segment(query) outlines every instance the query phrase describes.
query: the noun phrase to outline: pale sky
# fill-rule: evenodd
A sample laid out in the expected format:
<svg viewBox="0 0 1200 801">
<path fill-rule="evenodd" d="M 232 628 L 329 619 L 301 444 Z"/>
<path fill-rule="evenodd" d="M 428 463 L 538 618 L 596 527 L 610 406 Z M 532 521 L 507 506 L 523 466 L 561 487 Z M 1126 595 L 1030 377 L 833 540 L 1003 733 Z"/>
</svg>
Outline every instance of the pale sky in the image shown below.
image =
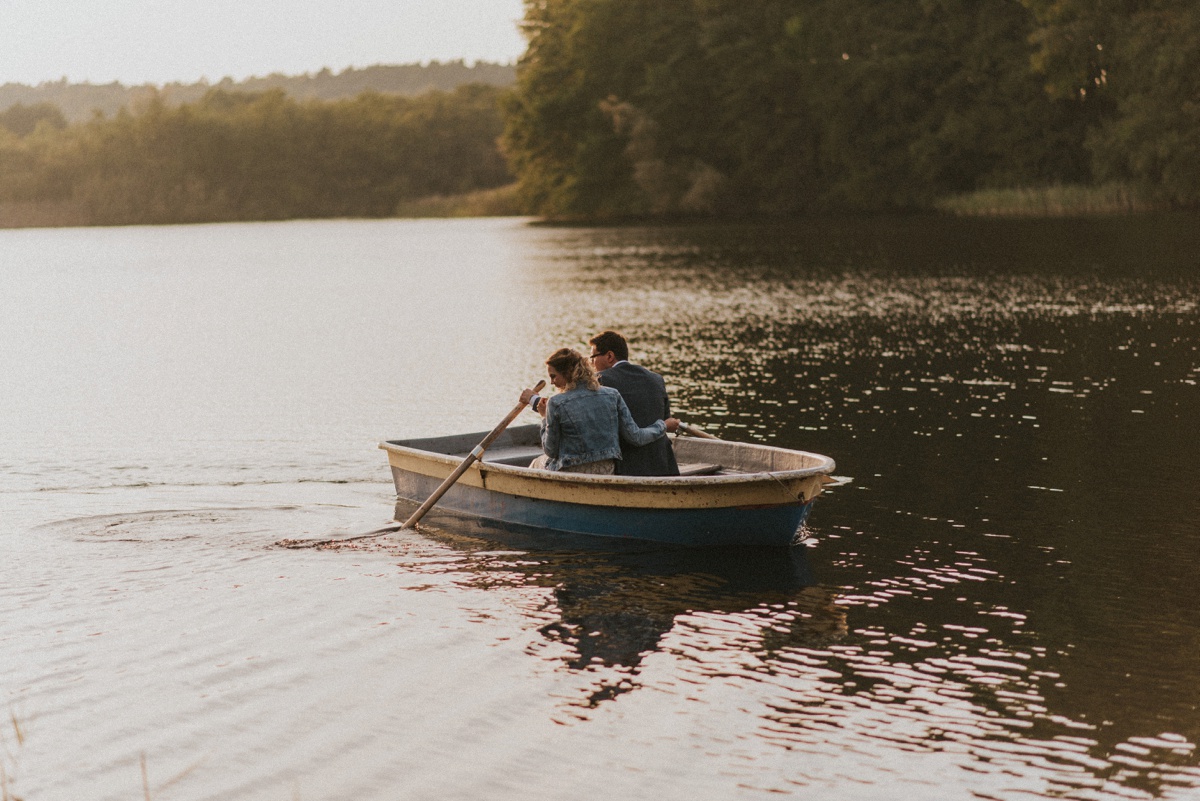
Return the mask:
<svg viewBox="0 0 1200 801">
<path fill-rule="evenodd" d="M 126 84 L 192 82 L 202 78 L 215 82 L 226 76 L 238 79 L 277 72 L 296 75 L 328 67 L 338 73 L 347 67 L 449 60 L 514 62 L 525 45 L 517 26 L 523 11 L 522 0 L 203 0 L 0 0 L 0 81 L 33 84 L 65 78 L 72 82 L 106 83 L 115 80 Z"/>
</svg>

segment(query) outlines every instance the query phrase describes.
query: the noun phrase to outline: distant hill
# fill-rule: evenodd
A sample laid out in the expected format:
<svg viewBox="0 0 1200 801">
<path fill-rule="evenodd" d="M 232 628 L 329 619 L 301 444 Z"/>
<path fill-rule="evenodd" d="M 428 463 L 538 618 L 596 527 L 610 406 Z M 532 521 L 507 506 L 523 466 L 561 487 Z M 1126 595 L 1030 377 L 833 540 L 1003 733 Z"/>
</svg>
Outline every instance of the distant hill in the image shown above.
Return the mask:
<svg viewBox="0 0 1200 801">
<path fill-rule="evenodd" d="M 69 83 L 65 79 L 32 86 L 16 83 L 0 84 L 0 112 L 18 104 L 29 106 L 48 103 L 58 107 L 69 122 L 85 121 L 96 112 L 111 116 L 158 91 L 170 105 L 195 102 L 213 87 L 233 91 L 256 92 L 279 88 L 295 99 L 336 99 L 356 96 L 366 90 L 395 95 L 418 95 L 431 90 L 451 91 L 462 85 L 473 83 L 505 87 L 515 83 L 515 69 L 513 65 L 483 62 L 470 65 L 458 60 L 425 64 L 375 65 L 360 69 L 349 68 L 337 73 L 326 68 L 317 73 L 294 76 L 274 74 L 237 81 L 227 77 L 217 83 L 170 83 L 162 86 L 151 84 L 129 86 L 116 82 L 107 84 Z"/>
</svg>

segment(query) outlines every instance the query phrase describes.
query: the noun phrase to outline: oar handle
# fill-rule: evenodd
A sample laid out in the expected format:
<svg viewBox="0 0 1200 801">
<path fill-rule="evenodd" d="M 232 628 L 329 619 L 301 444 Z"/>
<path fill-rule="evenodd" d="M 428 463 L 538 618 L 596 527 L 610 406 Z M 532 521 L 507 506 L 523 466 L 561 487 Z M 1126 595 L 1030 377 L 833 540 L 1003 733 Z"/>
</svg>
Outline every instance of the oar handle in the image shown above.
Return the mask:
<svg viewBox="0 0 1200 801">
<path fill-rule="evenodd" d="M 707 433 L 700 429 L 690 424 L 681 422 L 679 425 L 679 430 L 686 435 L 706 439 L 720 439 L 717 437 Z"/>
<path fill-rule="evenodd" d="M 490 432 L 467 456 L 430 496 L 402 525 L 401 529 L 413 529 L 419 521 L 457 481 L 470 466 L 482 456 L 485 451 L 526 407 L 526 403 L 520 401 L 499 425 Z M 544 388 L 546 383 L 543 379 L 532 389 L 535 393 Z"/>
</svg>

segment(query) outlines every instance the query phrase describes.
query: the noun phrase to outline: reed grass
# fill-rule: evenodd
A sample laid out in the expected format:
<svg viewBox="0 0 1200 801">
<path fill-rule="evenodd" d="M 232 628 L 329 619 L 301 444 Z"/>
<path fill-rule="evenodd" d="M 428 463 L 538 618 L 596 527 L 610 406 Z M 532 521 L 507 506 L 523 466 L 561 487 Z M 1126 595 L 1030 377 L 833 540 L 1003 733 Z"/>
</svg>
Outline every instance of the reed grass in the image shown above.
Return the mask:
<svg viewBox="0 0 1200 801">
<path fill-rule="evenodd" d="M 1094 186 L 1080 185 L 1057 185 L 1037 187 L 983 190 L 944 198 L 934 203 L 938 210 L 960 216 L 1023 217 L 1056 217 L 1136 214 L 1164 210 L 1166 206 L 1131 187 L 1120 183 L 1108 183 Z"/>
<path fill-rule="evenodd" d="M 24 797 L 16 794 L 10 787 L 10 781 L 15 780 L 20 748 L 24 746 L 26 738 L 25 730 L 15 714 L 10 712 L 11 727 L 15 735 L 17 748 L 16 752 L 10 750 L 5 735 L 6 727 L 0 729 L 0 801 L 25 801 Z M 146 752 L 142 751 L 139 755 L 141 786 L 144 801 L 152 801 L 152 797 Z M 156 790 L 159 792 L 179 782 L 196 770 L 204 760 L 203 757 L 159 785 Z M 11 763 L 12 771 L 8 770 Z"/>
<path fill-rule="evenodd" d="M 519 195 L 517 183 L 455 195 L 439 195 L 401 202 L 396 209 L 395 216 L 413 218 L 487 217 L 492 216 L 522 216 L 529 213 Z"/>
<path fill-rule="evenodd" d="M 12 762 L 15 771 L 18 757 L 9 750 L 4 738 L 0 736 L 0 746 L 4 746 L 0 755 L 0 801 L 24 801 L 21 797 L 9 791 L 9 773 L 5 763 Z M 18 754 L 25 741 L 25 734 L 14 712 L 10 711 L 10 719 L 12 728 L 15 734 Z"/>
</svg>

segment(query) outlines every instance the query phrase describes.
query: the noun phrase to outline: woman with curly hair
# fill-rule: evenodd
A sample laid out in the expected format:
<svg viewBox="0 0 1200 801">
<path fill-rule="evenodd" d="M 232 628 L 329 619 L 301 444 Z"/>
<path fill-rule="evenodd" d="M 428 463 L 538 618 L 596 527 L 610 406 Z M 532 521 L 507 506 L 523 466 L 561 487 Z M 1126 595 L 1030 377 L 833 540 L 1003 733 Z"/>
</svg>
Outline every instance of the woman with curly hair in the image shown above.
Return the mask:
<svg viewBox="0 0 1200 801">
<path fill-rule="evenodd" d="M 575 349 L 561 348 L 546 360 L 549 380 L 560 392 L 547 399 L 541 399 L 528 389 L 521 393 L 521 401 L 530 405 L 542 415 L 541 438 L 544 455 L 534 460 L 530 467 L 558 471 L 611 475 L 621 454 L 620 440 L 639 446 L 648 444 L 677 429 L 680 422 L 673 417 L 658 421 L 642 429 L 635 422 L 618 390 L 600 385 L 587 359 Z"/>
</svg>

